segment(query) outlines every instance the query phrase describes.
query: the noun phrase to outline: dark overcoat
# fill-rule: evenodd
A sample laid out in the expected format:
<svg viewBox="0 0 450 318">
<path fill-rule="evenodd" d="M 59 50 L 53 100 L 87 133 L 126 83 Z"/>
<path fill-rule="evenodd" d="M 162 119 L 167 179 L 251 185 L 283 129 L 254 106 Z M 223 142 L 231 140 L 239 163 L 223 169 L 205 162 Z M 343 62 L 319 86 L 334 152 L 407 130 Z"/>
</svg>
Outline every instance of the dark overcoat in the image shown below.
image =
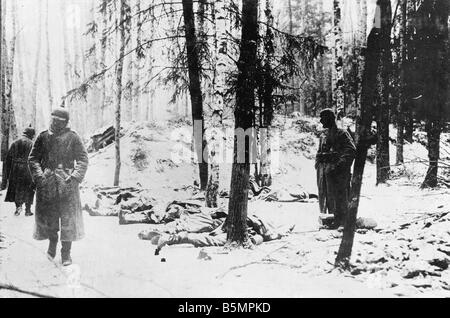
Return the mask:
<svg viewBox="0 0 450 318">
<path fill-rule="evenodd" d="M 8 152 L 6 160 L 6 170 L 8 183 L 8 187 L 5 200 L 7 202 L 14 202 L 20 204 L 26 203 L 31 204 L 33 203 L 34 193 L 34 187 L 27 162 L 33 143 L 31 139 L 25 135 L 13 142 Z"/>
<path fill-rule="evenodd" d="M 319 199 L 320 212 L 333 214 L 337 222 L 342 222 L 347 209 L 350 185 L 351 167 L 357 151 L 352 138 L 349 133 L 345 130 L 334 127 L 326 130 L 321 136 L 320 140 L 318 153 L 316 159 L 317 179 Z"/>
<path fill-rule="evenodd" d="M 84 227 L 79 189 L 79 185 L 83 180 L 87 170 L 88 164 L 88 156 L 83 143 L 77 133 L 66 127 L 62 132 L 55 134 L 47 130 L 39 134 L 34 144 L 29 157 L 29 165 L 32 177 L 37 186 L 36 195 L 36 205 L 34 238 L 37 240 L 43 240 L 47 239 L 57 231 L 61 230 L 60 237 L 62 241 L 76 241 L 84 238 Z M 49 200 L 44 190 L 46 186 L 48 172 L 55 172 L 60 164 L 65 172 L 73 178 L 70 183 L 72 187 L 68 194 L 63 198 Z"/>
</svg>

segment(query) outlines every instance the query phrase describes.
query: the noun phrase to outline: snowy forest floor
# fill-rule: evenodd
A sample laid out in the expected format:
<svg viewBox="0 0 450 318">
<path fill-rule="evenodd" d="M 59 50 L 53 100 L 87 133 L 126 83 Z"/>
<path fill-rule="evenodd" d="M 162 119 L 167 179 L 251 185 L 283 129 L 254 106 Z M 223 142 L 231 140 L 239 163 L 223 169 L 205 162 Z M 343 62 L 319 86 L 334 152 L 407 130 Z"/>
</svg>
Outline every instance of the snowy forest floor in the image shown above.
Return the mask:
<svg viewBox="0 0 450 318">
<path fill-rule="evenodd" d="M 155 248 L 147 241 L 138 240 L 137 234 L 149 226 L 144 224 L 119 226 L 117 217 L 92 217 L 85 213 L 86 239 L 74 243 L 73 252 L 74 265 L 63 269 L 59 264 L 59 256 L 54 264 L 45 257 L 47 243 L 32 240 L 33 218 L 13 217 L 14 206 L 3 202 L 4 192 L 0 195 L 0 231 L 4 237 L 0 245 L 0 284 L 15 286 L 23 290 L 59 297 L 400 297 L 450 296 L 450 213 L 450 191 L 445 188 L 426 190 L 418 189 L 427 167 L 420 161 L 427 157 L 425 148 L 419 141 L 405 147 L 405 166 L 393 168 L 393 178 L 385 185 L 375 187 L 375 166 L 369 162 L 365 173 L 359 216 L 374 218 L 378 224 L 376 231 L 358 231 L 351 263 L 355 266 L 351 273 L 341 273 L 333 269 L 332 264 L 340 242 L 341 232 L 319 230 L 317 203 L 289 203 L 254 201 L 249 202 L 249 212 L 282 222 L 296 224 L 292 234 L 280 240 L 265 243 L 250 250 L 241 249 L 230 251 L 215 247 L 203 249 L 212 260 L 197 259 L 201 250 L 185 245 L 166 247 L 158 257 L 154 255 Z M 173 123 L 165 126 L 134 124 L 125 129 L 122 145 L 123 158 L 122 171 L 122 186 L 139 185 L 151 191 L 153 196 L 162 202 L 191 198 L 191 187 L 197 175 L 196 166 L 191 164 L 177 164 L 170 160 L 172 146 L 176 143 L 169 138 L 175 127 Z M 282 132 L 279 169 L 274 172 L 274 188 L 290 190 L 295 187 L 302 187 L 312 193 L 316 192 L 314 163 L 313 159 L 317 146 L 316 136 L 318 123 L 313 119 L 300 123 L 293 119 L 278 118 L 276 125 Z M 114 171 L 114 147 L 110 147 L 90 155 L 90 167 L 83 187 L 86 191 L 96 185 L 111 185 Z M 228 189 L 230 175 L 230 165 L 221 165 L 221 188 Z M 25 293 L 0 288 L 0 297 L 27 297 Z M 444 147 L 448 146 L 448 135 L 443 135 Z M 189 127 L 178 124 L 179 129 L 184 127 L 189 134 Z M 395 147 L 391 145 L 393 159 Z M 419 133 L 416 137 L 421 142 Z"/>
</svg>

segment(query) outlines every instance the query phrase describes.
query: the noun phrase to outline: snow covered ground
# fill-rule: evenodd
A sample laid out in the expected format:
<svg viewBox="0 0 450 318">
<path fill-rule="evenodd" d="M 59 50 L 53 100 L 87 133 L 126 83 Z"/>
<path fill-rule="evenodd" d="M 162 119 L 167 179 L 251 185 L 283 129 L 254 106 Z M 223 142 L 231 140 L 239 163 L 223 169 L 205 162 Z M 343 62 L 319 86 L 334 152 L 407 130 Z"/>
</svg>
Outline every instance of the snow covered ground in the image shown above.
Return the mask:
<svg viewBox="0 0 450 318">
<path fill-rule="evenodd" d="M 87 238 L 74 244 L 73 253 L 74 265 L 64 269 L 56 262 L 49 262 L 45 256 L 47 242 L 32 241 L 33 218 L 13 217 L 14 205 L 0 202 L 0 231 L 6 236 L 0 250 L 0 284 L 10 284 L 26 290 L 59 297 L 322 297 L 409 297 L 450 296 L 450 214 L 450 191 L 445 188 L 434 190 L 420 190 L 419 186 L 426 170 L 426 164 L 412 161 L 418 157 L 426 159 L 426 148 L 418 142 L 405 146 L 405 167 L 395 168 L 396 177 L 385 185 L 375 187 L 375 165 L 368 164 L 365 175 L 359 215 L 375 219 L 378 224 L 376 231 L 358 231 L 352 261 L 354 266 L 351 273 L 341 273 L 333 269 L 332 265 L 341 237 L 340 232 L 319 230 L 317 203 L 288 203 L 252 201 L 249 206 L 250 212 L 296 225 L 293 234 L 278 241 L 268 242 L 249 250 L 226 251 L 222 248 L 208 248 L 204 251 L 211 256 L 211 260 L 198 259 L 200 250 L 186 245 L 168 247 L 158 256 L 154 256 L 154 246 L 137 238 L 137 234 L 148 225 L 119 226 L 117 217 L 90 217 L 86 212 L 85 219 Z M 190 189 L 198 173 L 195 165 L 188 163 L 176 163 L 171 160 L 172 149 L 177 143 L 170 138 L 176 127 L 144 123 L 127 126 L 122 143 L 122 186 L 141 186 L 150 190 L 153 196 L 162 202 L 190 198 Z M 312 119 L 301 125 L 292 119 L 278 118 L 276 124 L 281 135 L 279 166 L 274 171 L 274 188 L 285 189 L 300 187 L 314 193 L 316 189 L 315 182 L 314 158 L 317 142 L 314 132 L 319 125 Z M 115 149 L 111 146 L 91 155 L 89 172 L 83 186 L 87 190 L 95 185 L 112 185 Z M 225 189 L 229 187 L 231 165 L 221 165 L 221 188 Z M 25 297 L 23 293 L 0 289 L 0 297 Z M 396 150 L 392 144 L 392 162 Z M 178 125 L 188 131 L 190 127 Z"/>
</svg>

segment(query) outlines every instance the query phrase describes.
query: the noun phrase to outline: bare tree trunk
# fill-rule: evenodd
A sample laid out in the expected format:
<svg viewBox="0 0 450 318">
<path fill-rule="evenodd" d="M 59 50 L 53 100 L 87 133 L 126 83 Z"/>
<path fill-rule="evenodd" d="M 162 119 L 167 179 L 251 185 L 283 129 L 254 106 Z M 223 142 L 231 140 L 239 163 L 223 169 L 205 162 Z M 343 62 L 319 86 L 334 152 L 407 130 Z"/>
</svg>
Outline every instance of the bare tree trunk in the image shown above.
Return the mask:
<svg viewBox="0 0 450 318">
<path fill-rule="evenodd" d="M 2 136 L 0 149 L 2 165 L 2 182 L 0 188 L 5 189 L 7 185 L 6 178 L 7 171 L 5 162 L 9 146 L 11 140 L 17 137 L 17 128 L 15 123 L 15 119 L 12 102 L 12 86 L 15 50 L 15 34 L 16 30 L 15 21 L 15 4 L 13 4 L 12 14 L 13 20 L 12 19 L 13 38 L 11 45 L 10 53 L 7 52 L 6 29 L 6 3 L 0 0 L 1 6 L 0 15 L 1 19 L 0 24 L 0 41 L 1 45 L 0 56 L 0 70 L 1 76 L 0 80 L 1 100 L 1 130 Z"/>
<path fill-rule="evenodd" d="M 46 27 L 45 25 L 46 31 L 45 30 L 46 34 L 45 33 L 46 39 L 46 60 L 47 82 L 48 96 L 49 102 L 49 104 L 50 110 L 53 106 L 52 81 L 51 62 L 51 51 L 50 47 L 49 28 L 49 0 L 46 0 Z"/>
<path fill-rule="evenodd" d="M 410 143 L 414 142 L 413 141 L 414 125 L 414 119 L 412 114 L 410 113 L 406 113 L 405 116 L 405 128 L 404 139 Z"/>
<path fill-rule="evenodd" d="M 107 47 L 108 17 L 107 9 L 108 7 L 108 0 L 102 0 L 102 6 L 101 10 L 102 16 L 102 36 L 101 43 L 100 64 L 100 68 L 102 69 L 106 68 L 106 55 Z M 105 121 L 104 114 L 105 109 L 106 105 L 107 87 L 107 80 L 105 75 L 101 81 L 101 91 L 100 114 L 100 118 L 101 126 L 103 126 Z"/>
<path fill-rule="evenodd" d="M 242 35 L 240 45 L 240 55 L 238 63 L 238 71 L 235 116 L 235 125 L 236 129 L 242 129 L 245 131 L 253 128 L 255 100 L 255 90 L 256 86 L 254 80 L 256 65 L 257 49 L 258 27 L 258 0 L 243 0 L 242 11 Z M 248 190 L 250 167 L 251 161 L 250 144 L 254 142 L 251 135 L 250 140 L 245 146 L 245 154 L 239 152 L 237 138 L 235 138 L 234 151 L 234 162 L 232 167 L 232 171 L 229 206 L 228 216 L 225 225 L 227 233 L 228 242 L 236 242 L 244 245 L 248 243 L 247 223 Z"/>
<path fill-rule="evenodd" d="M 357 109 L 361 108 L 362 98 L 362 82 L 364 70 L 364 62 L 363 49 L 365 48 L 367 40 L 367 0 L 357 0 L 358 16 L 359 18 L 358 23 L 358 27 L 359 35 L 357 39 L 357 47 L 355 48 L 355 52 L 357 63 L 358 71 L 356 84 L 357 86 L 356 90 L 355 103 Z"/>
<path fill-rule="evenodd" d="M 429 162 L 429 167 L 421 188 L 433 188 L 438 186 L 438 167 L 440 156 L 440 137 L 446 121 L 450 118 L 449 90 L 450 74 L 450 45 L 448 20 L 450 12 L 450 3 L 446 0 L 437 0 L 435 1 L 427 0 L 422 5 L 426 6 L 430 9 L 426 13 L 428 17 L 424 22 L 427 24 L 421 27 L 426 30 L 420 30 L 428 37 L 425 40 L 425 48 L 422 48 L 421 53 L 427 57 L 421 56 L 421 62 L 425 64 L 428 68 L 422 73 L 425 80 L 423 96 L 426 105 L 428 106 L 426 116 L 427 147 Z"/>
<path fill-rule="evenodd" d="M 222 116 L 226 108 L 226 102 L 225 97 L 227 89 L 227 74 L 232 67 L 228 56 L 229 52 L 228 37 L 227 33 L 229 21 L 226 1 L 215 1 L 214 8 L 215 12 L 214 31 L 215 36 L 214 47 L 215 66 L 213 87 L 214 95 L 214 110 L 212 121 L 216 121 L 214 129 L 224 131 Z M 223 158 L 223 153 L 221 153 L 222 158 L 218 157 L 218 151 L 223 140 L 219 140 L 223 134 L 213 134 L 211 140 L 208 140 L 208 147 L 210 154 L 209 160 L 210 164 L 209 171 L 209 177 L 206 196 L 206 203 L 207 207 L 217 207 L 217 202 L 220 183 L 220 163 Z"/>
<path fill-rule="evenodd" d="M 266 33 L 264 39 L 264 49 L 266 57 L 264 64 L 264 79 L 263 102 L 264 107 L 262 116 L 263 122 L 260 138 L 261 146 L 261 186 L 271 186 L 272 184 L 271 165 L 270 128 L 272 124 L 274 108 L 273 104 L 274 82 L 272 77 L 273 69 L 272 65 L 275 53 L 274 46 L 274 37 L 272 29 L 274 23 L 273 14 L 273 4 L 271 0 L 266 0 L 266 4 L 265 13 L 267 26 L 266 27 Z"/>
<path fill-rule="evenodd" d="M 125 81 L 125 94 L 123 94 L 123 108 L 125 108 L 125 121 L 130 122 L 134 120 L 135 116 L 133 112 L 134 108 L 133 103 L 134 84 L 133 80 L 134 76 L 133 57 L 130 53 L 125 59 L 126 70 Z M 128 46 L 127 51 L 130 50 Z"/>
<path fill-rule="evenodd" d="M 358 211 L 362 182 L 367 155 L 368 149 L 370 145 L 369 141 L 371 125 L 373 116 L 373 111 L 374 99 L 376 92 L 377 75 L 380 62 L 380 45 L 381 37 L 378 30 L 374 27 L 369 35 L 363 81 L 361 108 L 358 111 L 356 122 L 356 155 L 351 183 L 351 188 L 348 209 L 346 216 L 343 236 L 335 262 L 336 267 L 348 268 L 353 246 L 357 215 Z"/>
<path fill-rule="evenodd" d="M 416 1 L 406 1 L 407 9 L 407 29 L 406 31 L 407 39 L 404 39 L 407 52 L 407 69 L 411 71 L 411 68 L 414 64 L 414 56 L 416 55 L 416 51 L 415 44 L 413 40 L 413 35 L 415 31 L 414 23 L 416 10 Z M 404 112 L 404 140 L 410 143 L 413 143 L 414 123 L 414 118 L 415 116 L 412 109 L 413 108 L 410 97 L 409 99 L 405 99 L 406 101 L 405 107 L 407 107 Z"/>
<path fill-rule="evenodd" d="M 100 90 L 100 83 L 95 83 L 89 92 L 88 101 L 89 102 L 85 103 L 87 120 L 87 131 L 91 132 L 95 130 L 100 127 L 101 123 L 100 122 L 99 110 L 98 106 L 102 92 Z M 84 52 L 87 55 L 88 71 L 87 77 L 99 71 L 99 60 L 100 52 L 99 48 L 97 44 L 101 42 L 101 32 L 94 32 L 90 37 L 86 37 L 85 41 L 86 41 L 89 48 L 89 52 Z M 88 16 L 90 22 L 98 20 L 96 9 L 96 1 L 92 1 L 88 9 L 89 13 Z"/>
<path fill-rule="evenodd" d="M 359 43 L 364 46 L 366 45 L 367 33 L 367 16 L 368 12 L 367 5 L 367 0 L 358 0 L 359 3 L 357 4 L 359 9 L 359 13 L 358 26 L 359 35 L 358 37 L 361 42 Z"/>
<path fill-rule="evenodd" d="M 144 102 L 146 106 L 145 109 L 145 115 L 146 121 L 150 121 L 154 119 L 152 118 L 151 117 L 151 109 L 152 105 L 150 101 L 151 99 L 150 93 L 147 93 L 143 96 L 145 97 L 145 101 Z"/>
<path fill-rule="evenodd" d="M 78 37 L 80 45 L 80 72 L 81 70 L 80 81 L 81 83 L 85 81 L 87 77 L 87 69 L 89 65 L 89 60 L 86 53 L 86 42 L 88 38 L 81 32 L 79 31 Z M 80 101 L 79 106 L 80 112 L 81 122 L 80 122 L 83 135 L 84 135 L 88 132 L 90 119 L 88 115 L 87 116 L 89 102 Z M 82 13 L 81 16 L 81 26 L 85 26 L 87 24 L 86 19 L 88 15 L 89 9 L 87 6 L 88 2 L 84 1 L 80 3 Z M 93 94 L 94 90 L 92 87 L 88 92 L 87 95 L 89 97 Z"/>
<path fill-rule="evenodd" d="M 9 131 L 8 114 L 8 110 L 6 101 L 5 76 L 5 54 L 6 50 L 4 38 L 5 36 L 5 9 L 3 0 L 0 0 L 0 83 L 1 123 L 1 141 L 0 152 L 2 164 L 2 180 L 0 190 L 6 189 L 7 185 L 7 176 L 6 165 L 5 163 L 9 145 Z"/>
<path fill-rule="evenodd" d="M 226 75 L 229 71 L 231 66 L 228 59 L 227 26 L 228 21 L 227 17 L 226 2 L 222 0 L 214 2 L 215 20 L 213 21 L 215 38 L 214 45 L 214 53 L 215 65 L 213 85 L 214 110 L 212 119 L 213 123 L 212 132 L 209 136 L 208 140 L 209 160 L 209 177 L 206 192 L 206 206 L 212 208 L 217 206 L 218 195 L 220 183 L 220 166 L 221 158 L 218 157 L 220 145 L 223 141 L 218 139 L 223 135 L 216 131 L 223 129 L 222 115 L 225 108 L 225 96 L 227 88 L 226 83 Z M 223 159 L 223 152 L 221 154 Z"/>
<path fill-rule="evenodd" d="M 9 115 L 9 119 L 8 119 L 10 127 L 9 131 L 10 135 L 10 140 L 15 140 L 18 136 L 17 125 L 14 108 L 13 99 L 13 90 L 14 70 L 16 54 L 16 41 L 17 37 L 16 22 L 16 4 L 13 0 L 11 9 L 12 25 L 12 31 L 13 37 L 11 41 L 10 47 L 10 52 L 8 57 L 6 61 L 7 65 L 6 72 L 6 86 L 7 102 Z"/>
<path fill-rule="evenodd" d="M 67 19 L 66 8 L 66 4 L 65 0 L 60 2 L 60 7 L 62 19 L 62 32 L 63 40 L 64 62 L 64 74 L 65 92 L 68 92 L 72 88 L 71 77 L 71 66 L 72 60 L 70 54 L 68 40 L 67 28 L 67 24 L 66 17 Z M 70 112 L 72 112 L 70 105 L 70 101 L 65 99 L 64 103 L 64 107 Z"/>
<path fill-rule="evenodd" d="M 390 86 L 391 66 L 392 60 L 390 43 L 391 27 L 391 21 L 392 17 L 390 0 L 379 0 L 381 19 L 381 59 L 380 70 L 378 73 L 378 85 L 379 102 L 377 114 L 377 129 L 378 135 L 376 164 L 377 170 L 377 184 L 384 183 L 389 179 L 390 169 L 389 138 L 389 116 Z"/>
<path fill-rule="evenodd" d="M 342 38 L 341 17 L 341 13 L 340 0 L 333 0 L 333 7 L 334 11 L 333 18 L 333 34 L 334 38 L 333 57 L 333 106 L 336 113 L 338 109 L 344 109 L 344 83 L 343 60 L 343 47 Z"/>
<path fill-rule="evenodd" d="M 125 19 L 126 21 L 126 14 L 128 5 L 126 0 L 120 0 L 120 18 L 119 23 L 120 39 L 119 58 L 116 69 L 116 108 L 115 117 L 116 121 L 115 138 L 115 167 L 114 182 L 114 186 L 119 186 L 120 179 L 121 157 L 120 146 L 121 118 L 121 110 L 122 94 L 123 72 L 123 68 L 127 34 Z"/>
<path fill-rule="evenodd" d="M 199 56 L 195 27 L 195 23 L 193 7 L 193 0 L 183 0 L 183 14 L 185 26 L 185 32 L 189 77 L 189 88 L 191 99 L 192 113 L 192 117 L 194 129 L 194 145 L 197 155 L 200 179 L 200 185 L 202 190 L 206 190 L 208 179 L 208 163 L 204 161 L 203 155 L 205 143 L 204 140 L 204 132 L 203 101 L 201 88 Z"/>
<path fill-rule="evenodd" d="M 442 129 L 442 123 L 438 122 L 434 122 L 430 120 L 427 120 L 426 125 L 427 138 L 428 142 L 427 146 L 429 162 L 429 165 L 425 179 L 422 184 L 422 188 L 432 188 L 437 187 L 438 183 L 438 166 L 440 155 L 440 137 Z"/>
<path fill-rule="evenodd" d="M 80 41 L 79 36 L 80 36 L 78 28 L 74 26 L 72 35 L 73 47 L 73 51 L 72 78 L 72 82 L 76 88 L 81 84 L 83 79 L 82 76 L 82 71 L 80 55 L 81 50 L 80 49 Z M 74 120 L 72 120 L 72 124 L 75 126 L 76 130 L 82 134 L 84 134 L 83 126 L 82 109 L 81 101 L 74 101 L 74 104 L 72 108 L 73 116 Z"/>
<path fill-rule="evenodd" d="M 38 129 L 37 115 L 37 111 L 38 105 L 37 106 L 38 83 L 40 66 L 41 56 L 41 47 L 42 41 L 41 43 L 42 33 L 42 6 L 40 1 L 38 15 L 39 23 L 37 35 L 37 49 L 35 59 L 35 63 L 34 76 L 32 86 L 32 123 L 34 128 Z M 42 125 L 39 126 L 42 127 Z"/>
<path fill-rule="evenodd" d="M 397 128 L 396 151 L 396 164 L 400 164 L 404 162 L 403 152 L 404 138 L 404 115 L 403 115 L 405 108 L 405 75 L 406 53 L 406 46 L 405 42 L 406 32 L 407 10 L 407 0 L 400 0 L 400 28 L 399 32 L 400 48 L 401 51 L 400 56 L 400 62 L 399 66 L 400 72 L 399 79 L 400 83 L 399 92 L 399 98 L 397 110 Z"/>
<path fill-rule="evenodd" d="M 135 60 L 135 72 L 133 102 L 134 108 L 133 112 L 137 119 L 141 119 L 141 83 L 140 85 L 141 78 L 140 74 L 142 66 L 141 59 L 138 55 Z M 137 19 L 136 43 L 136 47 L 140 47 L 142 43 L 142 23 L 141 4 L 141 0 L 137 0 L 136 5 L 136 11 L 138 12 Z"/>
<path fill-rule="evenodd" d="M 20 31 L 17 35 L 16 44 L 17 42 L 17 85 L 16 89 L 21 93 L 16 94 L 19 106 L 17 107 L 18 111 L 23 116 L 20 116 L 20 120 L 19 129 L 23 129 L 31 123 L 28 123 L 29 115 L 28 111 L 29 109 L 29 105 L 27 102 L 27 89 L 25 85 L 24 72 L 24 68 L 23 64 L 24 60 L 24 49 L 22 37 L 21 38 Z"/>
<path fill-rule="evenodd" d="M 288 6 L 289 26 L 288 24 L 289 29 L 289 33 L 290 35 L 294 35 L 293 17 L 293 13 L 292 0 L 288 0 Z M 299 106 L 298 110 L 301 114 L 305 114 L 305 108 L 302 100 L 299 101 Z M 293 96 L 295 93 L 293 92 L 291 93 L 292 97 L 290 102 L 292 110 L 295 110 L 295 106 Z M 290 81 L 290 85 L 291 87 L 295 87 L 296 82 L 294 77 Z M 293 89 L 290 90 L 293 91 Z"/>
</svg>

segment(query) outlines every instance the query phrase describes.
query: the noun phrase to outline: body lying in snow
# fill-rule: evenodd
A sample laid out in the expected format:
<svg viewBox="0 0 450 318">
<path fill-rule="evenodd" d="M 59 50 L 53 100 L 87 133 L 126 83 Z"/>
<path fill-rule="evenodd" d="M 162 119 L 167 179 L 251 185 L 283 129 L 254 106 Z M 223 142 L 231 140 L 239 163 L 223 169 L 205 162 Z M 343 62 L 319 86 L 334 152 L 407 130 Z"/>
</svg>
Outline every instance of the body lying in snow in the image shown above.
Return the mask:
<svg viewBox="0 0 450 318">
<path fill-rule="evenodd" d="M 227 215 L 224 211 L 219 210 L 209 214 L 201 213 L 186 215 L 179 219 L 160 226 L 155 230 L 146 230 L 139 233 L 139 238 L 145 240 L 150 240 L 154 245 L 158 245 L 157 252 L 166 245 L 185 244 L 191 244 L 197 247 L 224 246 L 227 240 L 227 235 L 224 224 Z M 266 241 L 270 241 L 278 239 L 290 233 L 294 227 L 293 225 L 276 227 L 272 223 L 257 216 L 252 215 L 247 217 L 247 223 L 250 239 L 256 245 Z"/>
</svg>

